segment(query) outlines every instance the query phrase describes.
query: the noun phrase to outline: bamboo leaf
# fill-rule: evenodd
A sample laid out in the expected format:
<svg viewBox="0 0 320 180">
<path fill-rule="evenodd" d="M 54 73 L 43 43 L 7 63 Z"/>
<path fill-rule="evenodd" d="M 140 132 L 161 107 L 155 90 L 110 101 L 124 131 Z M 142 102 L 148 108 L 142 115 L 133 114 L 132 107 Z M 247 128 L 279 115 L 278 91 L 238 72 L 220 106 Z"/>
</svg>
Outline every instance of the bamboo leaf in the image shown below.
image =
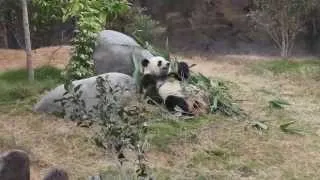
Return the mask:
<svg viewBox="0 0 320 180">
<path fill-rule="evenodd" d="M 261 122 L 257 121 L 254 121 L 250 124 L 252 124 L 252 126 L 257 128 L 258 129 L 267 130 L 268 128 L 269 127 L 265 124 Z"/>
</svg>

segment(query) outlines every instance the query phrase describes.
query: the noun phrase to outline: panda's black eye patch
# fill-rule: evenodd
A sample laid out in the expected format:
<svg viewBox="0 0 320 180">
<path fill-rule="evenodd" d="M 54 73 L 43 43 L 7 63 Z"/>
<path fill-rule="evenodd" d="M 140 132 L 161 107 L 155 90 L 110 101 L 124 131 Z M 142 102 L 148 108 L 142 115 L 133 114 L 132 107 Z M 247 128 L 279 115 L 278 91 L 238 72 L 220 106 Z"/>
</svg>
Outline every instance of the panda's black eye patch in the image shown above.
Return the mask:
<svg viewBox="0 0 320 180">
<path fill-rule="evenodd" d="M 162 61 L 158 61 L 157 67 L 158 66 L 159 68 L 162 64 Z"/>
<path fill-rule="evenodd" d="M 147 59 L 143 59 L 142 62 L 142 66 L 145 67 L 149 64 L 149 60 Z"/>
</svg>

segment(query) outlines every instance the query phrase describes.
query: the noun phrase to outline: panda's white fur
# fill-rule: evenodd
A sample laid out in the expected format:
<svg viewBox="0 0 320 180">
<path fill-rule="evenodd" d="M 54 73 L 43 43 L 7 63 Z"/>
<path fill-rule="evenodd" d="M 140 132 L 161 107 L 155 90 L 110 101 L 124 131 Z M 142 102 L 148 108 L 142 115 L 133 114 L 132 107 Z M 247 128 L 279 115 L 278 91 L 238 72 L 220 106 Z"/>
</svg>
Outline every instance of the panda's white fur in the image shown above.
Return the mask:
<svg viewBox="0 0 320 180">
<path fill-rule="evenodd" d="M 170 96 L 184 97 L 184 94 L 181 92 L 183 91 L 180 83 L 181 82 L 176 79 L 171 77 L 169 77 L 164 81 L 162 81 L 160 86 L 158 90 L 159 94 L 164 101 L 168 96 Z"/>
<path fill-rule="evenodd" d="M 166 78 L 168 71 L 170 63 L 164 58 L 160 56 L 156 56 L 149 59 L 144 59 L 141 61 L 140 68 L 140 72 L 142 76 L 139 83 L 139 92 L 143 94 L 146 98 L 148 95 L 151 99 L 158 103 L 162 103 L 162 100 L 158 93 L 158 88 L 162 81 L 161 79 Z"/>
<path fill-rule="evenodd" d="M 143 75 L 148 74 L 154 75 L 159 77 L 162 76 L 167 75 L 170 62 L 168 61 L 164 58 L 160 56 L 153 56 L 155 57 L 150 57 L 152 58 L 142 60 L 140 70 Z"/>
<path fill-rule="evenodd" d="M 158 92 L 164 103 L 166 107 L 169 111 L 175 111 L 175 107 L 177 106 L 183 110 L 183 114 L 187 115 L 191 115 L 189 105 L 186 99 L 185 93 L 184 93 L 181 82 L 182 80 L 177 73 L 169 73 L 167 77 L 162 83 L 158 89 Z"/>
<path fill-rule="evenodd" d="M 183 79 L 189 76 L 189 69 L 188 65 L 184 62 L 180 62 L 177 73 L 175 70 L 171 70 L 171 67 L 169 68 L 170 63 L 162 57 L 156 56 L 148 60 L 146 59 L 141 62 L 141 72 L 143 75 L 141 81 L 141 86 L 140 92 L 149 97 L 155 102 L 159 104 L 164 104 L 169 111 L 175 111 L 176 106 L 180 107 L 184 111 L 183 115 L 193 115 L 192 110 L 192 104 L 187 101 L 188 97 L 186 96 L 181 83 L 183 77 Z"/>
</svg>

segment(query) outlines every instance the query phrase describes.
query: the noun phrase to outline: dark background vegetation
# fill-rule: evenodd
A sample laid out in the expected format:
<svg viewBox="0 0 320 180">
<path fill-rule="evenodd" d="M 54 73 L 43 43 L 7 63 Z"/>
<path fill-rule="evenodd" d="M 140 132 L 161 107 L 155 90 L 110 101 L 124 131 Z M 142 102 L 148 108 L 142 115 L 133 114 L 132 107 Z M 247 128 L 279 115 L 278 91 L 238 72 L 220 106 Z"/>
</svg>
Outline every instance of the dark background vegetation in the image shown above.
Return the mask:
<svg viewBox="0 0 320 180">
<path fill-rule="evenodd" d="M 254 8 L 252 0 L 130 0 L 134 7 L 129 10 L 131 11 L 109 21 L 105 28 L 110 28 L 131 34 L 137 33 L 137 26 L 151 32 L 146 34 L 144 38 L 158 45 L 163 45 L 167 36 L 169 39 L 171 50 L 188 51 L 192 50 L 217 54 L 225 53 L 232 54 L 249 54 L 272 55 L 278 55 L 279 50 L 273 46 L 272 42 L 266 33 L 259 31 L 248 19 L 247 13 Z M 31 16 L 31 27 L 32 47 L 33 49 L 45 46 L 64 44 L 68 44 L 70 40 L 73 36 L 74 24 L 73 20 L 63 23 L 58 17 L 44 16 L 46 9 L 39 9 L 36 4 L 32 4 L 29 9 Z M 3 15 L 1 18 L 0 36 L 0 47 L 17 48 L 23 47 L 22 19 L 19 1 L 3 1 L 1 11 Z M 320 23 L 320 11 L 315 10 L 308 13 L 307 21 L 303 32 L 298 35 L 293 55 L 317 55 L 320 49 L 320 33 L 319 29 Z M 36 15 L 42 13 L 42 18 Z M 54 12 L 58 14 L 63 12 Z"/>
</svg>

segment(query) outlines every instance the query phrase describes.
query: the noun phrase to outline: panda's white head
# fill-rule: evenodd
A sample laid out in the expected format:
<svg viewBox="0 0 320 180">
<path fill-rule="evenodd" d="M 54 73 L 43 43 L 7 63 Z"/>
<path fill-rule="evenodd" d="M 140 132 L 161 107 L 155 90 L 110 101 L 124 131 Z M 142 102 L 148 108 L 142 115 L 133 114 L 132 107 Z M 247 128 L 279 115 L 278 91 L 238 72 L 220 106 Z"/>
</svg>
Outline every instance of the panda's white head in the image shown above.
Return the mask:
<svg viewBox="0 0 320 180">
<path fill-rule="evenodd" d="M 142 66 L 141 69 L 142 74 L 149 74 L 157 76 L 164 76 L 168 74 L 168 73 L 170 62 L 168 61 L 164 58 L 160 56 L 156 56 L 148 59 L 143 59 L 141 63 Z"/>
</svg>

